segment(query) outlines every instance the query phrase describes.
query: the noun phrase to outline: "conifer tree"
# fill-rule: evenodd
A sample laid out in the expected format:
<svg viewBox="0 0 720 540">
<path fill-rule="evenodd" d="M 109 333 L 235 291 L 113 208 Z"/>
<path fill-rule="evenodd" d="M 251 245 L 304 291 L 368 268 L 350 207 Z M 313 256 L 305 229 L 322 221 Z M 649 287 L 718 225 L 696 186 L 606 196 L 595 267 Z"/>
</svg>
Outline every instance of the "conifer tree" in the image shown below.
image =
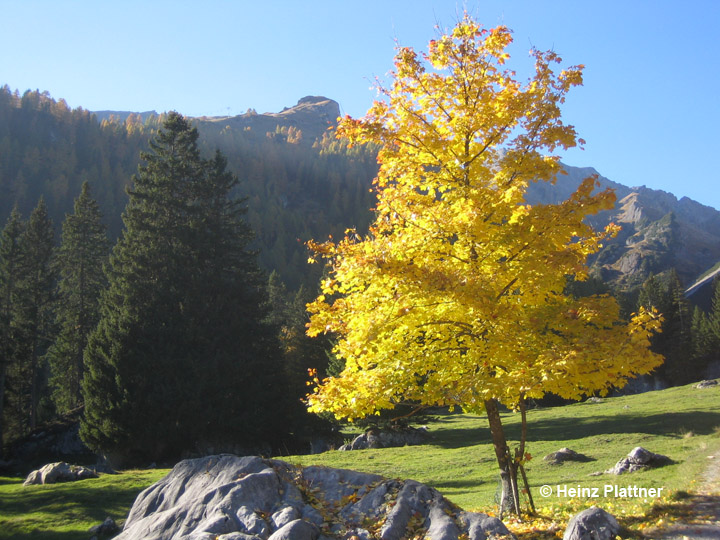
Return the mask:
<svg viewBox="0 0 720 540">
<path fill-rule="evenodd" d="M 683 288 L 676 271 L 672 270 L 664 279 L 654 276 L 650 276 L 641 289 L 638 297 L 638 307 L 653 308 L 663 314 L 662 331 L 651 338 L 652 350 L 665 357 L 665 362 L 657 370 L 655 374 L 666 383 L 673 385 L 685 384 L 701 377 L 701 367 L 693 353 L 692 324 L 693 319 L 688 301 L 685 297 Z"/>
<path fill-rule="evenodd" d="M 91 334 L 85 354 L 86 374 L 83 383 L 85 411 L 80 434 L 91 447 L 126 461 L 170 459 L 185 451 L 205 450 L 211 445 L 247 445 L 269 438 L 278 425 L 282 410 L 273 407 L 273 392 L 282 392 L 282 386 L 274 387 L 279 352 L 274 334 L 264 323 L 264 283 L 248 245 L 252 233 L 243 219 L 243 203 L 228 196 L 238 180 L 225 170 L 226 160 L 218 153 L 210 161 L 200 157 L 197 145 L 198 132 L 179 114 L 170 112 L 138 171 L 123 218 L 125 228 L 111 255 L 108 271 L 109 287 L 101 297 L 99 327 Z"/>
<path fill-rule="evenodd" d="M 716 280 L 714 283 L 714 289 L 711 307 L 711 311 L 708 317 L 708 321 L 707 325 L 709 334 L 714 343 L 720 346 L 720 280 Z"/>
<path fill-rule="evenodd" d="M 4 436 L 6 429 L 4 409 L 7 374 L 14 356 L 13 345 L 15 341 L 11 323 L 15 293 L 19 273 L 20 255 L 20 242 L 25 225 L 16 207 L 15 206 L 0 236 L 0 453 L 2 452 Z"/>
<path fill-rule="evenodd" d="M 699 306 L 695 306 L 693 311 L 691 327 L 692 331 L 693 349 L 693 356 L 697 359 L 704 359 L 708 357 L 712 354 L 715 345 L 712 334 L 710 330 L 708 316 Z"/>
<path fill-rule="evenodd" d="M 89 333 L 95 328 L 99 319 L 99 296 L 106 284 L 103 268 L 109 252 L 109 243 L 97 202 L 91 197 L 89 185 L 85 182 L 74 205 L 74 213 L 67 216 L 63 224 L 62 237 L 57 259 L 57 266 L 60 277 L 57 289 L 58 297 L 56 319 L 58 334 L 48 353 L 52 376 L 51 382 L 54 387 L 53 398 L 59 411 L 68 411 L 82 404 L 81 383 L 84 371 L 83 354 Z"/>
<path fill-rule="evenodd" d="M 20 239 L 20 253 L 17 284 L 13 299 L 10 326 L 13 333 L 13 366 L 12 371 L 15 412 L 21 419 L 21 432 L 36 428 L 38 420 L 38 409 L 44 378 L 44 356 L 52 338 L 52 306 L 55 278 L 55 273 L 52 262 L 54 247 L 54 235 L 52 222 L 48 214 L 48 209 L 42 197 L 30 216 L 26 227 Z"/>
<path fill-rule="evenodd" d="M 713 295 L 710 312 L 706 313 L 696 306 L 692 318 L 692 330 L 693 354 L 696 362 L 705 368 L 713 362 L 720 360 L 720 281 L 716 280 L 713 286 Z"/>
</svg>

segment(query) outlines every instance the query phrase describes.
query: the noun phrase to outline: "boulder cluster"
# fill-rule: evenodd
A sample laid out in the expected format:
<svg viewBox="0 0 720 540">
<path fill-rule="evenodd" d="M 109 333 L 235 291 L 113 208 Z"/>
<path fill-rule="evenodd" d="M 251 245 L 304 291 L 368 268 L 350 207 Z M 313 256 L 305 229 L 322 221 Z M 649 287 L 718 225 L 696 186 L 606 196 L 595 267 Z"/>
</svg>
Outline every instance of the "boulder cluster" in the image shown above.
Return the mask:
<svg viewBox="0 0 720 540">
<path fill-rule="evenodd" d="M 48 464 L 37 470 L 32 471 L 26 478 L 23 485 L 47 484 L 51 484 L 63 482 L 69 482 L 91 478 L 97 478 L 98 476 L 96 472 L 90 469 L 80 466 L 74 465 L 70 465 L 64 462 L 57 462 Z"/>
<path fill-rule="evenodd" d="M 338 450 L 342 451 L 385 448 L 417 445 L 424 444 L 431 438 L 426 428 L 419 428 L 405 427 L 394 429 L 371 429 L 358 436 L 350 442 L 340 447 Z"/>
<path fill-rule="evenodd" d="M 166 540 L 325 540 L 329 538 L 351 540 L 399 540 L 419 535 L 436 540 L 479 540 L 512 535 L 501 521 L 485 514 L 462 511 L 444 498 L 437 490 L 412 480 L 389 480 L 377 475 L 316 466 L 300 468 L 278 460 L 221 455 L 182 461 L 166 477 L 141 493 L 136 500 L 118 540 Z"/>
</svg>

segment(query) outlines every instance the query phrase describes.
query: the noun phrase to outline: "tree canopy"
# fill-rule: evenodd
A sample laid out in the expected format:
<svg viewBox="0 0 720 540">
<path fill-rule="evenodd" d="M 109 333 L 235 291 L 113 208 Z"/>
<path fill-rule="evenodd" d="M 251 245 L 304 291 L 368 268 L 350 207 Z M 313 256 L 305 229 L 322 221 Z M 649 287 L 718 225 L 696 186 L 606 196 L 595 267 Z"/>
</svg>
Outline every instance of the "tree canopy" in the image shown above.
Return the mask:
<svg viewBox="0 0 720 540">
<path fill-rule="evenodd" d="M 269 442 L 281 433 L 284 400 L 279 351 L 272 328 L 261 322 L 264 317 L 264 282 L 248 244 L 253 234 L 243 219 L 243 203 L 228 196 L 238 179 L 226 171 L 226 160 L 218 152 L 212 159 L 202 159 L 197 145 L 198 133 L 180 114 L 171 113 L 143 158 L 145 162 L 138 170 L 123 219 L 126 227 L 111 256 L 108 272 L 109 287 L 101 297 L 99 325 L 89 338 L 84 358 L 87 371 L 83 384 L 85 412 L 80 434 L 90 446 L 127 462 L 175 458 L 185 452 L 206 452 L 210 447 L 232 449 L 236 443 L 251 448 L 255 441 Z"/>
<path fill-rule="evenodd" d="M 319 381 L 309 399 L 310 411 L 330 411 L 338 417 L 359 418 L 407 401 L 420 404 L 456 406 L 470 412 L 495 411 L 498 401 L 514 409 L 549 392 L 571 399 L 624 384 L 628 378 L 651 371 L 662 359 L 648 350 L 649 337 L 659 324 L 654 313 L 642 309 L 628 322 L 620 321 L 617 302 L 606 294 L 579 298 L 564 293 L 568 276 L 581 280 L 587 277 L 586 257 L 618 230 L 614 225 L 596 233 L 583 218 L 612 206 L 615 199 L 611 191 L 594 192 L 597 182 L 591 177 L 564 203 L 530 206 L 523 199 L 530 182 L 552 182 L 562 168 L 555 151 L 582 144 L 573 127 L 562 123 L 560 109 L 570 88 L 582 84 L 582 65 L 556 70 L 561 59 L 556 53 L 533 50 L 535 74 L 523 85 L 506 65 L 512 32 L 502 26 L 488 31 L 466 16 L 452 31 L 430 42 L 426 55 L 404 47 L 397 51 L 392 84 L 362 119 L 343 118 L 338 132 L 355 144 L 378 143 L 380 169 L 374 185 L 378 196 L 375 221 L 365 237 L 350 229 L 340 242 L 311 243 L 311 247 L 331 264 L 329 274 L 322 284 L 322 293 L 310 306 L 309 334 L 336 333 L 335 352 L 347 362 L 342 374 Z"/>
<path fill-rule="evenodd" d="M 89 183 L 83 182 L 80 194 L 75 201 L 73 214 L 67 215 L 62 226 L 62 241 L 57 253 L 56 260 L 59 276 L 57 287 L 56 322 L 58 329 L 58 335 L 47 353 L 52 372 L 52 384 L 54 388 L 54 400 L 59 411 L 68 411 L 82 404 L 81 385 L 84 373 L 83 354 L 89 333 L 96 327 L 99 317 L 98 300 L 107 283 L 103 269 L 108 257 L 110 246 L 97 202 L 91 197 Z"/>
</svg>

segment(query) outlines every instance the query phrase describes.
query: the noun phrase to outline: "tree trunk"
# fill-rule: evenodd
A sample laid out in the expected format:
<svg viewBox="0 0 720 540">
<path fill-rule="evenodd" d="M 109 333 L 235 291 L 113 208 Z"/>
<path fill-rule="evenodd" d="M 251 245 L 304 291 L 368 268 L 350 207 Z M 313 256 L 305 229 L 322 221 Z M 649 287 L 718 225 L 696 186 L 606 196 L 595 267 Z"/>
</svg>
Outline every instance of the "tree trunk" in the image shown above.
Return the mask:
<svg viewBox="0 0 720 540">
<path fill-rule="evenodd" d="M 494 448 L 500 471 L 500 476 L 502 488 L 500 503 L 500 516 L 501 520 L 505 510 L 519 515 L 519 495 L 517 489 L 517 471 L 511 458 L 496 400 L 489 400 L 485 402 L 485 406 L 488 419 Z"/>
<path fill-rule="evenodd" d="M 37 428 L 37 411 L 39 398 L 38 387 L 38 363 L 36 354 L 33 350 L 33 354 L 31 364 L 31 400 L 30 423 L 30 430 Z"/>
<path fill-rule="evenodd" d="M 0 364 L 0 459 L 4 456 L 3 450 L 3 446 L 4 438 L 3 440 L 4 426 L 3 420 L 4 406 L 3 408 L 4 400 L 4 396 L 6 376 L 6 372 L 7 368 L 5 359 Z"/>
<path fill-rule="evenodd" d="M 536 515 L 536 510 L 524 466 L 526 460 L 525 455 L 525 446 L 527 438 L 527 404 L 524 396 L 522 396 L 519 402 L 519 407 L 521 414 L 521 436 L 520 445 L 516 452 L 516 460 L 517 468 L 521 474 L 526 490 L 531 513 Z"/>
</svg>

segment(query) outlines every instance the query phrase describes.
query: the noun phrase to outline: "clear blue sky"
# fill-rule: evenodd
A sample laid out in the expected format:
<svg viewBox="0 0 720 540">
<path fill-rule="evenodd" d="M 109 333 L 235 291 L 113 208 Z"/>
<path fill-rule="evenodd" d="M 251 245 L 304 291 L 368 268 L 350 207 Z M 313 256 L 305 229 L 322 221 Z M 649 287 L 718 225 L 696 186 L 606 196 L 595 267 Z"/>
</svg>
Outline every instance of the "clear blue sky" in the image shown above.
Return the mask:
<svg viewBox="0 0 720 540">
<path fill-rule="evenodd" d="M 720 0 L 604 0 L 600 1 L 524 0 L 448 0 L 202 1 L 0 0 L 0 83 L 22 91 L 29 89 L 48 90 L 53 97 L 90 110 L 176 110 L 189 116 L 239 114 L 252 107 L 259 112 L 276 112 L 307 95 L 324 95 L 339 102 L 344 113 L 360 117 L 376 95 L 370 87 L 375 77 L 384 78 L 391 68 L 395 43 L 423 49 L 436 34 L 435 24 L 451 28 L 465 9 L 488 28 L 503 23 L 514 31 L 513 65 L 523 70 L 530 46 L 558 51 L 568 65 L 586 64 L 585 85 L 569 97 L 564 116 L 587 142 L 584 152 L 574 150 L 563 156 L 566 163 L 576 166 L 592 166 L 609 179 L 631 186 L 642 185 L 686 196 L 720 209 L 719 167 L 720 141 Z"/>
</svg>

